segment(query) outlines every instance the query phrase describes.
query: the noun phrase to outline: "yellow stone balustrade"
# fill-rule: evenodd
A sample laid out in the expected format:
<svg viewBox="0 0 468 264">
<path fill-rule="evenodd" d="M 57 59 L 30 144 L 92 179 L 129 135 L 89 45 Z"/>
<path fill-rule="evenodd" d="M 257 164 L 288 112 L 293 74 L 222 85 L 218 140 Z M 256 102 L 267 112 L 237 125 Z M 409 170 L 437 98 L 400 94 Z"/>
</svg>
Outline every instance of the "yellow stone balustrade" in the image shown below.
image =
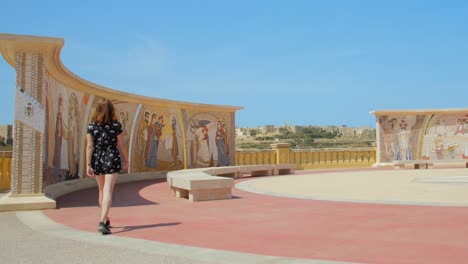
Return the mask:
<svg viewBox="0 0 468 264">
<path fill-rule="evenodd" d="M 0 152 L 0 190 L 8 190 L 10 189 L 11 179 L 11 172 L 12 156 L 12 152 L 10 151 L 4 151 Z"/>
<path fill-rule="evenodd" d="M 273 144 L 272 149 L 260 150 L 236 150 L 236 165 L 255 165 L 268 164 L 289 163 L 296 164 L 296 169 L 311 169 L 346 168 L 360 168 L 371 167 L 376 161 L 376 148 L 358 148 L 336 149 L 291 149 L 289 144 Z"/>
</svg>

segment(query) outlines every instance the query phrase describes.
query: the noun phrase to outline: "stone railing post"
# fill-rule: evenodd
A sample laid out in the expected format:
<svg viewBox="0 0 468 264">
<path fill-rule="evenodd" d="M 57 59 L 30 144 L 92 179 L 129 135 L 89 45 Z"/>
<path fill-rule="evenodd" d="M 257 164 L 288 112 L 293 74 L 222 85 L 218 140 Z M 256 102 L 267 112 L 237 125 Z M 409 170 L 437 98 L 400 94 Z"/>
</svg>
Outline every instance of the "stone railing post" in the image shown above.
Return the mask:
<svg viewBox="0 0 468 264">
<path fill-rule="evenodd" d="M 290 158 L 291 146 L 289 143 L 277 143 L 275 144 L 271 144 L 271 148 L 276 152 L 276 164 L 279 164 L 290 163 L 289 156 Z"/>
</svg>

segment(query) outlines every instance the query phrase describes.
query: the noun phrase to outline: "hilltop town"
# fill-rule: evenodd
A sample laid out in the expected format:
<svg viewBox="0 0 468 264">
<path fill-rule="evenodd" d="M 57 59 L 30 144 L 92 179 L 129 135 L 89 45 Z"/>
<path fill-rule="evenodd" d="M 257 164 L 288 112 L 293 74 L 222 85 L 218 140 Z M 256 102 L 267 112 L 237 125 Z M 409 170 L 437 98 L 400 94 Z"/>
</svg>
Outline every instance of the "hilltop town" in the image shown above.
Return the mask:
<svg viewBox="0 0 468 264">
<path fill-rule="evenodd" d="M 13 126 L 11 125 L 0 125 L 0 151 L 8 151 L 12 150 L 12 146 L 13 140 L 12 132 Z"/>
<path fill-rule="evenodd" d="M 317 126 L 309 125 L 303 126 L 286 124 L 282 126 L 267 125 L 256 127 L 244 127 L 236 128 L 235 132 L 236 146 L 237 149 L 267 149 L 271 147 L 270 145 L 276 143 L 289 143 L 294 148 L 344 148 L 367 147 L 375 146 L 376 134 L 375 128 L 367 127 L 328 126 Z M 12 125 L 0 125 L 0 150 L 11 150 L 12 146 Z"/>
<path fill-rule="evenodd" d="M 236 128 L 236 149 L 269 149 L 271 144 L 278 143 L 290 143 L 292 148 L 345 148 L 368 147 L 375 146 L 376 134 L 375 128 L 367 127 L 329 126 L 319 126 L 307 125 L 303 126 L 286 124 L 282 126 L 268 125 L 256 127 L 250 127 Z"/>
</svg>

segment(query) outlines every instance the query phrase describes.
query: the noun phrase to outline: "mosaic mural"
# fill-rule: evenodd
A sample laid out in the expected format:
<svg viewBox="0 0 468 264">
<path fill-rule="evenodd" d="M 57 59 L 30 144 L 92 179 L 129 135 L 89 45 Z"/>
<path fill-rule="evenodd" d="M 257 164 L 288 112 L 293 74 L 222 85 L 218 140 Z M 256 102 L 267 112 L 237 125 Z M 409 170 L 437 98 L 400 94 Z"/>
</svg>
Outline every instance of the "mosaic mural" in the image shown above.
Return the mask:
<svg viewBox="0 0 468 264">
<path fill-rule="evenodd" d="M 187 168 L 194 168 L 214 166 L 227 166 L 234 163 L 234 144 L 234 114 L 230 112 L 214 112 L 203 110 L 186 109 L 163 106 L 146 105 L 117 100 L 112 100 L 115 107 L 116 117 L 122 124 L 124 132 L 125 143 L 129 149 L 130 169 L 132 173 L 155 171 L 166 171 Z M 86 137 L 86 129 L 96 104 L 103 98 L 69 88 L 49 76 L 47 82 L 45 142 L 46 141 L 43 182 L 44 186 L 62 181 L 80 178 L 84 176 L 84 168 Z"/>
<path fill-rule="evenodd" d="M 81 160 L 80 148 L 84 144 L 83 131 L 84 110 L 88 103 L 88 95 L 81 92 L 69 89 L 51 78 L 48 78 L 47 84 L 46 109 L 46 120 L 45 139 L 46 145 L 45 152 L 44 183 L 49 184 L 71 179 L 75 179 L 79 177 L 78 173 Z"/>
<path fill-rule="evenodd" d="M 468 159 L 468 113 L 463 113 L 459 114 L 429 114 L 407 115 L 384 115 L 378 116 L 379 132 L 380 136 L 379 140 L 380 146 L 379 150 L 380 158 L 380 162 L 391 162 L 397 160 L 418 160 L 422 159 L 431 160 L 445 160 Z"/>
<path fill-rule="evenodd" d="M 233 152 L 231 140 L 228 134 L 232 126 L 229 114 L 213 113 L 195 113 L 187 111 L 184 114 L 186 132 L 187 166 L 190 168 L 219 166 L 228 166 L 233 163 L 233 157 L 229 154 Z"/>
<path fill-rule="evenodd" d="M 133 148 L 132 165 L 135 170 L 139 172 L 157 170 L 169 170 L 180 169 L 184 167 L 184 157 L 182 129 L 182 124 L 180 120 L 179 110 L 172 108 L 160 108 L 148 106 L 143 106 L 139 113 L 134 139 L 135 144 Z"/>
</svg>

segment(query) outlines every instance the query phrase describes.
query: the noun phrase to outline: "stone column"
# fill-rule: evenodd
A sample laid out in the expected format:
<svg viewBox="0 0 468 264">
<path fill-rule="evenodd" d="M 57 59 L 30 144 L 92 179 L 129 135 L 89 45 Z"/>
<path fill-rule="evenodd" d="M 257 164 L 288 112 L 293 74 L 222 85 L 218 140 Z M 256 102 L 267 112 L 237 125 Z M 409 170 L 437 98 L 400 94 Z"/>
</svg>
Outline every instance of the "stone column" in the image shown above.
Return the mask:
<svg viewBox="0 0 468 264">
<path fill-rule="evenodd" d="M 289 157 L 290 155 L 290 144 L 288 143 L 278 143 L 276 144 L 271 144 L 271 148 L 276 151 L 276 164 L 285 164 L 290 163 Z"/>
<path fill-rule="evenodd" d="M 0 199 L 0 211 L 56 208 L 56 202 L 44 196 L 42 183 L 43 179 L 44 147 L 45 140 L 44 129 L 46 125 L 45 114 L 46 92 L 46 62 L 47 54 L 36 50 L 30 51 L 26 50 L 22 51 L 15 51 L 16 88 L 15 86 L 15 111 L 13 133 L 13 157 L 12 166 L 11 189 L 10 194 Z"/>
<path fill-rule="evenodd" d="M 374 167 L 379 167 L 379 166 L 381 163 L 380 151 L 381 149 L 380 135 L 381 131 L 380 132 L 379 118 L 376 114 L 375 116 L 376 120 L 376 163 L 371 166 Z"/>
<path fill-rule="evenodd" d="M 381 159 L 381 150 L 382 146 L 381 137 L 386 135 L 383 135 L 384 131 L 381 130 L 381 127 L 379 123 L 380 115 L 381 117 L 382 113 L 378 113 L 372 110 L 371 114 L 374 114 L 376 119 L 376 162 L 371 166 L 374 168 L 393 168 L 393 164 L 391 163 L 383 163 Z M 386 114 L 388 113 L 383 113 Z"/>
</svg>

